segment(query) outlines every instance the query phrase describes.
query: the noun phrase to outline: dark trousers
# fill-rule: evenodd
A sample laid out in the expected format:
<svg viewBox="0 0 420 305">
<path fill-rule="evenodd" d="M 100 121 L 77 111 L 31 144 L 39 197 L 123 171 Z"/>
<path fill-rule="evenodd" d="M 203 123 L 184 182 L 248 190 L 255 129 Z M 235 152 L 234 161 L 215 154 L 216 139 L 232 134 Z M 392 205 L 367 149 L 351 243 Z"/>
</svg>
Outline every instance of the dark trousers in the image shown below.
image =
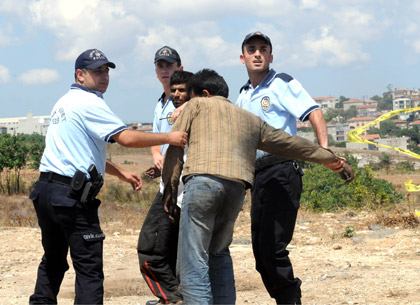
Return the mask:
<svg viewBox="0 0 420 305">
<path fill-rule="evenodd" d="M 256 172 L 255 181 L 252 190 L 251 223 L 253 252 L 256 260 L 256 269 L 260 273 L 265 286 L 271 297 L 275 299 L 278 304 L 300 304 L 301 292 L 300 287 L 301 281 L 294 277 L 293 269 L 286 248 L 292 239 L 302 190 L 301 170 L 294 161 L 286 161 Z"/>
<path fill-rule="evenodd" d="M 141 274 L 154 295 L 159 298 L 162 304 L 173 303 L 182 300 L 182 296 L 178 291 L 179 282 L 176 276 L 176 268 L 177 250 L 179 226 L 179 218 L 173 224 L 163 210 L 162 194 L 158 192 L 149 210 L 140 232 L 137 249 L 138 253 Z"/>
<path fill-rule="evenodd" d="M 88 208 L 75 200 L 67 197 L 68 186 L 53 182 L 45 181 L 38 181 L 30 197 L 33 201 L 42 235 L 42 244 L 44 252 L 38 271 L 34 294 L 30 296 L 30 304 L 57 304 L 57 295 L 65 273 L 69 268 L 67 261 L 67 254 L 69 249 L 76 275 L 74 304 L 103 304 L 103 284 L 104 278 L 102 257 L 104 234 L 100 227 L 97 210 L 101 201 L 95 200 L 87 203 Z"/>
</svg>

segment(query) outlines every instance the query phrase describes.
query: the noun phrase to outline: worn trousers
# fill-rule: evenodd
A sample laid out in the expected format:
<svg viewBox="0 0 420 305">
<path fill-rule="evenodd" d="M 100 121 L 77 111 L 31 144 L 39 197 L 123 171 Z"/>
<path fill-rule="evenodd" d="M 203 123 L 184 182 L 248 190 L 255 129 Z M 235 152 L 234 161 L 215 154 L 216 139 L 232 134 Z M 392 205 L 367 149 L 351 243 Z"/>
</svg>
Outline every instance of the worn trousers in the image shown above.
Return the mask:
<svg viewBox="0 0 420 305">
<path fill-rule="evenodd" d="M 183 202 L 182 206 L 178 250 L 178 271 L 180 279 L 180 289 L 184 298 L 184 303 L 188 305 L 221 304 L 236 304 L 236 294 L 232 260 L 228 249 L 232 241 L 234 224 L 243 205 L 245 194 L 245 187 L 240 183 L 209 175 L 193 175 L 187 179 L 185 184 Z"/>
<path fill-rule="evenodd" d="M 161 303 L 166 304 L 171 303 L 175 303 L 183 299 L 178 289 L 179 282 L 176 276 L 176 268 L 177 250 L 179 226 L 179 221 L 177 218 L 173 224 L 163 209 L 162 194 L 158 192 L 151 206 L 140 231 L 137 248 L 141 274 L 154 295 L 159 298 Z"/>
<path fill-rule="evenodd" d="M 256 269 L 260 273 L 265 286 L 271 297 L 275 299 L 278 304 L 300 304 L 301 294 L 301 280 L 294 276 L 293 268 L 286 249 L 292 238 L 296 220 L 302 188 L 302 181 L 301 177 L 303 173 L 296 161 L 285 161 L 256 172 L 254 185 L 252 189 L 251 222 L 252 240 L 253 250 L 256 262 Z"/>
<path fill-rule="evenodd" d="M 100 227 L 97 211 L 100 203 L 98 199 L 88 202 L 86 206 L 75 200 L 67 197 L 68 186 L 48 181 L 38 181 L 31 195 L 41 231 L 44 254 L 38 269 L 37 279 L 34 292 L 30 297 L 30 304 L 57 304 L 57 296 L 65 273 L 69 268 L 67 261 L 68 248 L 70 253 L 76 275 L 74 304 L 103 304 L 103 283 L 104 279 L 103 268 L 103 241 L 105 236 Z"/>
</svg>

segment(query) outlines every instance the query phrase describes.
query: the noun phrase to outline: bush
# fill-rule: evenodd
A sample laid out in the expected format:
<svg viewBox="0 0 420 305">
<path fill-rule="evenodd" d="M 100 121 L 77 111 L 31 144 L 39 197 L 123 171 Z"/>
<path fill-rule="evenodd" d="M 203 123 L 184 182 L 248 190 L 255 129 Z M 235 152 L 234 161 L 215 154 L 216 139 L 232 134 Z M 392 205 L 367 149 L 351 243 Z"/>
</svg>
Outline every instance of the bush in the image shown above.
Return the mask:
<svg viewBox="0 0 420 305">
<path fill-rule="evenodd" d="M 355 171 L 355 179 L 349 185 L 345 185 L 338 175 L 330 170 L 318 164 L 311 169 L 306 170 L 303 179 L 303 191 L 301 199 L 302 205 L 313 211 L 319 212 L 326 211 L 333 211 L 345 208 L 349 208 L 360 209 L 366 207 L 374 209 L 383 206 L 394 204 L 400 202 L 405 196 L 401 193 L 397 193 L 391 183 L 381 179 L 374 178 L 371 167 L 357 169 L 357 159 L 352 157 L 346 156 L 346 158 Z"/>
</svg>

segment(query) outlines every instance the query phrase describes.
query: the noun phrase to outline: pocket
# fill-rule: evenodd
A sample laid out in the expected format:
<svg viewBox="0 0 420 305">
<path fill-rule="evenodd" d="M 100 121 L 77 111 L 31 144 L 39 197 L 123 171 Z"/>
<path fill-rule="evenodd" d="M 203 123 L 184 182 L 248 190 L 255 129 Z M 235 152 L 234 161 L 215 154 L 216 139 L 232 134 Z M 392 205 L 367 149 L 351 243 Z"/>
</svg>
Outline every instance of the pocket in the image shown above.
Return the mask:
<svg viewBox="0 0 420 305">
<path fill-rule="evenodd" d="M 41 191 L 43 191 L 44 189 L 44 192 L 47 185 L 47 182 L 39 180 L 35 183 L 35 184 L 33 189 L 29 196 L 29 199 L 33 201 L 39 200 L 37 199 L 39 198 Z"/>
<path fill-rule="evenodd" d="M 35 185 L 35 188 L 34 189 L 29 196 L 29 199 L 33 201 L 36 201 L 38 199 L 39 195 L 39 191 Z"/>
<path fill-rule="evenodd" d="M 77 202 L 77 200 L 68 197 L 67 195 L 68 187 L 63 185 L 57 184 L 56 183 L 54 187 L 51 191 L 51 203 L 53 206 L 66 207 L 73 207 Z"/>
</svg>

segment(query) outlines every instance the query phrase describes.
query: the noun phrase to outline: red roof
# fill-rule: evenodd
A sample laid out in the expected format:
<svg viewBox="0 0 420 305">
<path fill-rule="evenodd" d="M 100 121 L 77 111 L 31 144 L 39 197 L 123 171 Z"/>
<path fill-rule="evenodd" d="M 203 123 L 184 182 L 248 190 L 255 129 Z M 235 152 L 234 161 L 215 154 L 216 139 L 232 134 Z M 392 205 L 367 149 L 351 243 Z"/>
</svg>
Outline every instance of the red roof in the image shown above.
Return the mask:
<svg viewBox="0 0 420 305">
<path fill-rule="evenodd" d="M 349 99 L 349 100 L 342 102 L 345 103 L 357 103 L 364 102 L 362 100 L 358 99 Z"/>
<path fill-rule="evenodd" d="M 322 100 L 337 99 L 337 98 L 333 96 L 330 96 L 326 97 L 314 97 L 313 99 L 316 101 Z"/>
<path fill-rule="evenodd" d="M 380 139 L 380 135 L 378 134 L 368 134 L 366 135 L 360 135 L 361 138 L 368 140 Z"/>
</svg>

